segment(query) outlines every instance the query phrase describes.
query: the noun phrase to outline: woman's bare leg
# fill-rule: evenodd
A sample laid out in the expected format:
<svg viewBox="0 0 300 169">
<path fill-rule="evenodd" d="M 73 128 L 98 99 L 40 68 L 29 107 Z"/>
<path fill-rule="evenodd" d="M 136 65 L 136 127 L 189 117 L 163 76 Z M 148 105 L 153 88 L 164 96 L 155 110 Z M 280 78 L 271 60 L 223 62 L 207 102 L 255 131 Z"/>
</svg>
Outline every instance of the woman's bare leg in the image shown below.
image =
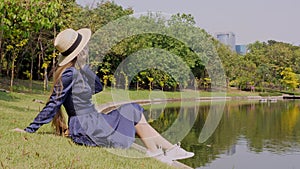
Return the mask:
<svg viewBox="0 0 300 169">
<path fill-rule="evenodd" d="M 153 151 L 157 150 L 157 147 L 160 146 L 164 149 L 168 149 L 173 146 L 172 145 L 169 141 L 164 138 L 151 126 L 149 124 L 146 120 L 144 116 L 143 114 L 142 117 L 140 121 L 139 121 L 137 125 L 135 125 L 136 131 L 139 136 L 145 145 L 148 149 L 148 150 Z"/>
<path fill-rule="evenodd" d="M 170 163 L 174 160 L 181 159 L 189 158 L 195 155 L 191 152 L 188 152 L 177 145 L 173 145 L 167 140 L 160 135 L 153 127 L 149 125 L 144 116 L 142 114 L 142 118 L 136 126 L 135 125 L 137 134 L 139 135 L 141 139 L 144 143 L 148 150 L 147 154 L 150 155 L 152 153 L 157 155 L 157 159 L 158 159 L 165 162 Z M 158 149 L 158 146 L 163 147 L 161 148 L 166 149 L 165 153 Z M 158 153 L 160 154 L 158 156 L 157 153 Z M 155 157 L 155 156 L 156 155 L 152 156 Z"/>
</svg>

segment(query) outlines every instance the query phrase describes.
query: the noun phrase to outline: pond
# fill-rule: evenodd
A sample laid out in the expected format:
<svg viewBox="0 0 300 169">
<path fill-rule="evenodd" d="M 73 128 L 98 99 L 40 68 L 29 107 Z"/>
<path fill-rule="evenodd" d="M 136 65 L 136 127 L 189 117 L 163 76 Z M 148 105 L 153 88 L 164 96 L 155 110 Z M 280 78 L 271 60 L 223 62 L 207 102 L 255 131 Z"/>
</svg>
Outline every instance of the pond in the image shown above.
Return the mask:
<svg viewBox="0 0 300 169">
<path fill-rule="evenodd" d="M 300 168 L 300 101 L 282 101 L 261 103 L 257 101 L 229 101 L 221 103 L 215 102 L 203 102 L 169 103 L 145 106 L 145 115 L 152 126 L 173 143 L 180 141 L 182 147 L 196 154 L 193 158 L 182 160 L 179 161 L 193 168 L 206 169 L 293 169 Z M 211 131 L 207 132 L 208 127 Z"/>
</svg>

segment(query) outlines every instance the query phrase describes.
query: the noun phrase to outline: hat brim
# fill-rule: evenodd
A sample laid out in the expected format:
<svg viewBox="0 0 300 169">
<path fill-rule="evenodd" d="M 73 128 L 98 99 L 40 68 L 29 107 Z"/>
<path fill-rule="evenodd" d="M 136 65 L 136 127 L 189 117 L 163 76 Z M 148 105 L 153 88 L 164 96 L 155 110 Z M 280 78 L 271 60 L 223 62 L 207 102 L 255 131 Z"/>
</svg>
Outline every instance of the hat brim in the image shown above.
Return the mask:
<svg viewBox="0 0 300 169">
<path fill-rule="evenodd" d="M 83 49 L 86 46 L 90 39 L 91 35 L 91 30 L 87 28 L 82 28 L 84 29 L 80 29 L 76 31 L 82 35 L 82 39 L 80 43 L 76 49 L 71 53 L 67 56 L 63 56 L 61 55 L 59 59 L 58 64 L 60 66 L 62 66 L 68 63 L 74 59 Z"/>
</svg>

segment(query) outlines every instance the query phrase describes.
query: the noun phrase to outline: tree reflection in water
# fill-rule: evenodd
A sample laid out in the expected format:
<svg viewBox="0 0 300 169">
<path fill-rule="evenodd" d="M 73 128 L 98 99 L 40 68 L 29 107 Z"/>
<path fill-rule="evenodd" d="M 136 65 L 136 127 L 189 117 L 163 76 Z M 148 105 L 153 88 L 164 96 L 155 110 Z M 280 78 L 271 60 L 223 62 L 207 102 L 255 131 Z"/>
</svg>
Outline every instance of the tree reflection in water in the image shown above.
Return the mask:
<svg viewBox="0 0 300 169">
<path fill-rule="evenodd" d="M 197 103 L 197 111 L 195 114 L 195 106 L 192 104 L 184 106 L 177 104 L 167 104 L 165 108 L 152 107 L 151 110 L 146 108 L 145 116 L 152 119 L 151 125 L 161 133 L 166 132 L 175 121 L 182 123 L 182 126 L 178 127 L 166 136 L 172 141 L 176 141 L 176 134 L 184 130 L 189 130 L 188 127 L 192 128 L 181 142 L 183 147 L 188 150 L 195 152 L 195 157 L 180 161 L 194 168 L 213 164 L 216 159 L 221 158 L 225 155 L 233 156 L 240 145 L 246 146 L 245 152 L 250 152 L 263 157 L 263 153 L 267 152 L 278 155 L 294 154 L 299 156 L 300 148 L 300 101 L 279 101 L 275 103 L 261 103 L 253 101 L 231 101 L 226 103 L 222 118 L 217 128 L 209 139 L 203 143 L 199 143 L 198 139 L 203 126 L 208 115 L 209 110 L 211 106 L 210 103 L 204 102 Z M 255 164 L 253 164 L 252 168 L 255 168 Z"/>
</svg>

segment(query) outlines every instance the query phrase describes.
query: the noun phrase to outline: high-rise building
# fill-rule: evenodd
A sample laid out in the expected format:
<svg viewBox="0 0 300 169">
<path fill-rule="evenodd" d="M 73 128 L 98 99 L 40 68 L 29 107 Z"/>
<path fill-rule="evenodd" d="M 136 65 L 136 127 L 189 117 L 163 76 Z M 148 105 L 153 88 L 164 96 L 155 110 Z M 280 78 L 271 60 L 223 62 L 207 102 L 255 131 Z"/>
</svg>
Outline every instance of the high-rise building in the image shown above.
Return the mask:
<svg viewBox="0 0 300 169">
<path fill-rule="evenodd" d="M 216 38 L 222 43 L 229 46 L 233 52 L 234 51 L 236 50 L 235 45 L 236 45 L 236 41 L 235 34 L 232 32 L 219 32 L 221 33 L 216 33 Z"/>
<path fill-rule="evenodd" d="M 236 45 L 235 49 L 236 47 L 236 52 L 241 55 L 245 55 L 247 52 L 247 45 Z"/>
</svg>

